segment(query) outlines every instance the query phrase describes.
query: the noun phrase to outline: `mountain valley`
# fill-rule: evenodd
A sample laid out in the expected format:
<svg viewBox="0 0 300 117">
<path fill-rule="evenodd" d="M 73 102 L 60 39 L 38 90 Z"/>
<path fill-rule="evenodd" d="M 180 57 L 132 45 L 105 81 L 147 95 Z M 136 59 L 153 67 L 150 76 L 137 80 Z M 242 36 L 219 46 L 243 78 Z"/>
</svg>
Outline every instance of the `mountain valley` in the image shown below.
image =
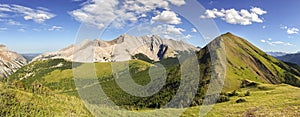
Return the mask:
<svg viewBox="0 0 300 117">
<path fill-rule="evenodd" d="M 98 40 L 81 42 L 79 45 L 73 45 L 59 51 L 42 54 L 33 59 L 30 63 L 19 69 L 14 73 L 8 77 L 8 81 L 1 84 L 6 92 L 13 93 L 21 104 L 30 102 L 31 97 L 35 101 L 39 100 L 32 96 L 24 96 L 30 100 L 21 99 L 19 95 L 35 95 L 42 98 L 51 100 L 42 104 L 44 105 L 51 104 L 54 109 L 53 103 L 58 103 L 61 108 L 63 102 L 55 102 L 53 98 L 64 100 L 67 104 L 63 111 L 59 112 L 50 108 L 49 112 L 63 113 L 85 116 L 91 116 L 92 113 L 87 112 L 87 108 L 83 107 L 83 101 L 89 105 L 105 105 L 104 101 L 98 101 L 108 98 L 118 106 L 124 109 L 137 111 L 135 114 L 144 113 L 151 113 L 151 109 L 163 108 L 167 111 L 174 109 L 182 110 L 184 108 L 188 108 L 182 116 L 196 116 L 195 111 L 200 108 L 206 98 L 213 95 L 207 94 L 210 84 L 215 76 L 214 72 L 219 74 L 216 80 L 222 82 L 218 85 L 223 85 L 222 81 L 224 81 L 224 87 L 222 87 L 216 106 L 208 116 L 241 116 L 249 111 L 249 114 L 262 115 L 251 111 L 251 108 L 255 108 L 259 111 L 273 112 L 264 106 L 270 107 L 276 102 L 261 103 L 255 102 L 260 96 L 265 97 L 262 101 L 277 96 L 278 100 L 277 109 L 284 111 L 288 113 L 296 112 L 295 116 L 299 115 L 300 100 L 294 100 L 292 104 L 285 105 L 284 96 L 289 95 L 289 100 L 299 98 L 300 76 L 300 71 L 299 66 L 291 65 L 283 62 L 265 53 L 244 39 L 230 33 L 226 33 L 218 37 L 200 50 L 190 45 L 180 41 L 168 40 L 155 36 L 136 37 L 127 35 L 123 35 L 115 40 L 108 42 Z M 112 69 L 114 63 L 122 62 L 123 61 L 128 61 L 128 69 L 135 83 L 145 87 L 152 80 L 149 74 L 149 70 L 159 64 L 165 68 L 166 74 L 166 80 L 165 84 L 159 92 L 149 97 L 139 97 L 131 95 L 124 91 L 117 83 Z M 189 90 L 179 95 L 183 97 L 194 95 L 196 96 L 191 100 L 183 98 L 180 100 L 175 100 L 175 104 L 169 106 L 173 108 L 164 108 L 164 105 L 168 104 L 176 94 L 182 82 L 182 77 L 187 79 L 186 83 L 198 82 L 197 90 L 194 94 L 190 94 Z M 193 64 L 188 57 L 184 58 L 184 55 L 189 55 L 190 52 L 194 52 L 197 57 L 197 61 L 199 65 L 199 79 L 189 79 L 189 77 L 193 76 L 197 73 L 182 76 L 183 68 L 182 63 Z M 88 91 L 97 88 L 94 81 L 91 77 L 89 66 L 94 66 L 95 73 L 98 81 L 107 97 L 105 98 L 96 99 L 92 97 L 83 97 L 77 92 Z M 85 62 L 86 58 L 91 56 L 83 54 L 95 46 L 95 55 L 93 61 Z M 229 105 L 238 106 L 240 110 L 230 112 L 217 110 L 221 108 L 228 108 Z M 100 106 L 104 115 L 111 116 L 114 111 Z M 85 78 L 75 78 L 73 73 L 80 70 Z M 80 55 L 82 54 L 83 58 L 73 58 L 74 53 Z M 245 99 L 245 103 L 236 103 L 235 101 L 241 99 Z M 40 104 L 36 102 L 33 102 L 32 108 Z M 76 105 L 77 108 L 73 109 L 68 105 Z M 83 82 L 79 87 L 75 82 Z M 293 109 L 287 110 L 283 109 L 288 106 Z M 183 57 L 183 62 L 178 61 L 180 57 Z M 273 116 L 280 116 L 282 113 L 275 114 Z M 96 96 L 96 92 L 88 96 Z M 37 116 L 39 111 L 33 111 Z M 117 52 L 111 48 L 118 48 Z M 125 78 L 123 82 L 129 82 Z M 155 88 L 149 87 L 149 91 Z M 46 112 L 44 115 L 52 115 Z M 252 92 L 246 95 L 247 91 Z M 128 116 L 133 114 L 129 112 Z M 290 89 L 290 92 L 285 92 Z"/>
</svg>

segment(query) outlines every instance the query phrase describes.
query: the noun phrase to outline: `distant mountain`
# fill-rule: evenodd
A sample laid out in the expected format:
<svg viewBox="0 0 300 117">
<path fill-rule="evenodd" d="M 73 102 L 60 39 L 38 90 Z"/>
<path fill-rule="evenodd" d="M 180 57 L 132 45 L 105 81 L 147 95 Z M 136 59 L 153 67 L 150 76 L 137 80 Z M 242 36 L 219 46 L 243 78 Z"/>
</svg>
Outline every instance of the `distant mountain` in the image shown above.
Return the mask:
<svg viewBox="0 0 300 117">
<path fill-rule="evenodd" d="M 27 61 L 28 62 L 29 62 L 34 58 L 41 54 L 42 53 L 30 53 L 26 54 L 21 54 Z"/>
<path fill-rule="evenodd" d="M 191 102 L 193 106 L 202 104 L 203 100 L 212 76 L 211 71 L 215 72 L 217 76 L 225 75 L 224 70 L 226 71 L 225 82 L 223 92 L 230 92 L 241 88 L 251 82 L 255 82 L 258 84 L 277 84 L 284 83 L 300 87 L 300 68 L 295 66 L 290 66 L 265 53 L 244 39 L 241 38 L 230 33 L 227 33 L 219 37 L 218 37 L 199 51 L 197 51 L 197 55 L 199 63 L 200 71 L 198 90 L 195 97 Z M 167 77 L 166 82 L 162 89 L 156 94 L 152 96 L 143 98 L 130 95 L 122 90 L 115 81 L 110 62 L 101 62 L 95 63 L 95 69 L 99 82 L 109 98 L 115 102 L 119 106 L 130 109 L 137 107 L 138 108 L 159 108 L 164 105 L 172 99 L 176 93 L 182 80 L 181 77 L 188 78 L 192 74 L 188 74 L 181 76 L 181 71 L 182 69 L 177 59 L 171 58 L 166 58 L 155 62 L 165 66 L 166 73 Z M 73 76 L 73 68 L 78 69 L 82 69 L 82 73 L 88 73 L 88 71 L 84 71 L 89 64 L 90 63 L 84 63 L 72 64 L 72 62 L 61 59 L 54 59 L 53 56 L 49 58 L 40 58 L 45 60 L 39 61 L 39 59 L 23 67 L 14 74 L 10 76 L 10 81 L 21 81 L 22 87 L 28 91 L 32 91 L 32 84 L 38 82 L 52 90 L 58 93 L 78 96 L 77 90 L 91 89 L 96 88 L 94 81 L 90 84 L 90 78 L 76 79 L 88 84 L 81 86 L 82 88 L 75 87 Z M 134 81 L 141 85 L 147 85 L 151 80 L 148 69 L 154 64 L 151 62 L 137 60 L 130 60 L 129 65 L 129 69 Z M 173 100 L 180 105 L 171 105 L 171 107 L 183 107 L 190 106 L 180 103 L 190 101 Z M 120 40 L 129 38 L 125 36 L 121 36 L 120 38 L 110 43 L 120 44 L 125 42 Z M 212 57 L 225 60 L 224 63 L 212 63 Z M 155 44 L 145 45 L 144 51 L 137 51 L 140 52 L 151 52 L 151 47 L 148 46 Z M 92 104 L 99 101 L 95 100 L 85 100 Z M 188 92 L 183 92 L 181 96 L 192 95 Z M 64 50 L 59 51 L 64 54 L 63 56 L 67 55 Z M 100 43 L 99 46 L 103 46 L 108 43 Z M 185 82 L 195 82 L 193 78 L 192 80 L 188 80 Z M 152 47 L 157 52 L 158 47 Z M 93 44 L 99 40 L 89 42 Z M 157 59 L 159 59 L 157 55 L 152 55 Z M 147 41 L 151 37 L 145 37 Z M 55 58 L 63 57 L 62 56 L 56 56 Z M 174 50 L 174 46 L 169 45 Z M 120 57 L 122 56 L 117 54 L 115 55 Z M 125 78 L 123 82 L 127 82 Z M 69 57 L 73 56 L 70 53 Z M 130 54 L 124 53 L 126 55 Z M 189 62 L 188 60 L 184 62 Z"/>
<path fill-rule="evenodd" d="M 62 59 L 74 61 L 74 60 L 83 62 L 86 61 L 107 62 L 114 61 L 118 61 L 131 60 L 133 56 L 137 54 L 141 54 L 145 55 L 152 60 L 157 61 L 163 58 L 177 56 L 178 52 L 185 51 L 195 51 L 199 49 L 182 41 L 177 41 L 170 39 L 163 39 L 158 36 L 150 36 L 152 37 L 147 36 L 137 37 L 124 34 L 114 40 L 110 41 L 97 40 L 89 41 L 91 40 L 86 40 L 77 45 L 72 45 L 59 51 L 55 52 L 51 52 L 40 55 L 33 59 L 33 61 L 42 60 L 62 58 Z M 90 58 L 96 58 L 93 60 L 87 60 Z M 95 53 L 91 53 L 92 50 Z"/>
<path fill-rule="evenodd" d="M 209 47 L 214 48 L 212 47 L 217 46 L 225 48 L 226 52 L 223 56 L 225 55 L 227 60 L 226 71 L 225 90 L 233 90 L 241 87 L 242 81 L 245 80 L 249 80 L 257 82 L 274 84 L 285 83 L 296 85 L 289 78 L 293 79 L 299 83 L 295 86 L 300 86 L 300 82 L 299 78 L 300 74 L 300 70 L 290 66 L 279 60 L 267 54 L 244 39 L 240 37 L 234 35 L 230 33 L 227 33 L 217 38 L 211 43 L 207 46 L 201 49 L 199 57 L 201 61 L 200 63 L 208 63 L 210 59 Z M 221 46 L 222 42 L 224 45 L 223 47 Z"/>
<path fill-rule="evenodd" d="M 27 64 L 25 63 L 27 63 L 25 58 L 24 57 L 20 55 L 15 52 L 13 52 L 7 49 L 8 48 L 4 45 L 0 45 L 0 79 L 8 77 L 10 75 L 18 69 L 25 65 Z"/>
<path fill-rule="evenodd" d="M 275 57 L 278 58 L 280 60 L 287 62 L 294 63 L 300 66 L 300 53 L 295 53 L 297 54 L 288 54 L 283 56 Z"/>
<path fill-rule="evenodd" d="M 278 57 L 288 55 L 286 54 L 290 54 L 291 53 L 282 52 L 265 52 L 268 54 L 274 57 Z"/>
</svg>

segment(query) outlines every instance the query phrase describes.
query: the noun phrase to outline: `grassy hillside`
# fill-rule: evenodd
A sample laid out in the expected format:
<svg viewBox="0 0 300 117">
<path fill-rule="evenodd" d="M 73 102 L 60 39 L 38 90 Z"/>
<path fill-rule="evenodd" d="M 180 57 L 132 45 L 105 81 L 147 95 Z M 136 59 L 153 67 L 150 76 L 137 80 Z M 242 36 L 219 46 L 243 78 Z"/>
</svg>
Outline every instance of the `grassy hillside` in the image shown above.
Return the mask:
<svg viewBox="0 0 300 117">
<path fill-rule="evenodd" d="M 85 108 L 83 101 L 75 97 L 72 97 L 63 95 L 55 94 L 50 91 L 43 91 L 43 93 L 37 93 L 39 92 L 31 93 L 27 92 L 10 87 L 10 88 L 6 85 L 0 82 L 0 115 L 5 117 L 6 116 L 12 117 L 13 116 L 31 116 L 35 117 L 40 116 L 91 116 L 90 112 Z"/>
<path fill-rule="evenodd" d="M 115 81 L 112 72 L 111 63 L 95 63 L 96 73 L 99 81 L 106 94 L 118 105 L 128 109 L 131 108 L 159 108 L 163 105 L 170 101 L 175 94 L 179 86 L 181 81 L 180 76 L 181 75 L 179 66 L 177 61 L 171 58 L 161 61 L 161 64 L 165 65 L 167 74 L 168 74 L 166 83 L 162 90 L 158 93 L 150 97 L 142 98 L 133 96 L 129 94 L 122 90 Z M 38 84 L 48 88 L 55 93 L 71 95 L 72 96 L 78 96 L 75 84 L 73 80 L 73 72 L 71 69 L 71 63 L 67 61 L 59 60 L 49 60 L 47 61 L 38 61 L 30 64 L 26 66 L 18 71 L 13 75 L 9 79 L 13 86 L 17 87 L 19 89 L 29 92 L 34 92 L 36 89 L 33 87 Z M 134 81 L 138 84 L 142 85 L 146 85 L 151 81 L 148 70 L 152 64 L 142 61 L 138 60 L 134 60 L 129 62 L 129 69 Z M 79 64 L 76 69 L 88 69 L 89 64 Z M 83 82 L 91 80 L 86 78 L 81 80 Z M 89 88 L 94 86 L 88 86 Z M 201 104 L 198 101 L 197 104 Z M 83 72 L 83 74 L 88 72 Z M 197 98 L 201 99 L 200 97 Z"/>
<path fill-rule="evenodd" d="M 253 116 L 270 116 L 277 117 L 281 116 L 298 117 L 300 116 L 300 89 L 289 85 L 282 84 L 278 85 L 262 84 L 257 87 L 253 87 L 243 88 L 237 91 L 238 95 L 230 98 L 230 101 L 216 104 L 213 108 L 207 115 L 207 117 L 232 116 L 242 116 L 246 117 Z M 190 108 L 186 111 L 182 117 L 195 117 L 199 114 L 200 106 Z M 236 101 L 240 99 L 245 99 L 246 102 L 237 103 Z M 245 96 L 245 94 L 248 90 L 250 92 L 250 96 Z"/>
<path fill-rule="evenodd" d="M 246 80 L 245 79 L 263 83 L 269 83 L 273 84 L 286 83 L 294 85 L 299 87 L 299 84 L 293 84 L 289 81 L 289 77 L 295 81 L 299 81 L 298 77 L 300 74 L 299 70 L 289 66 L 283 62 L 280 61 L 265 53 L 247 41 L 230 33 L 227 33 L 216 39 L 213 41 L 219 41 L 224 43 L 226 51 L 226 56 L 227 64 L 225 85 L 224 90 L 227 91 L 233 90 L 239 88 L 242 80 Z M 207 51 L 206 47 L 200 51 L 206 51 Z M 208 52 L 201 52 L 206 53 Z"/>
<path fill-rule="evenodd" d="M 200 73 L 199 79 L 188 79 L 197 74 L 189 74 L 185 75 L 181 79 L 181 67 L 177 59 L 173 58 L 168 58 L 158 62 L 151 61 L 142 55 L 138 55 L 133 58 L 142 59 L 129 61 L 129 72 L 133 78 L 134 82 L 143 86 L 147 85 L 151 80 L 149 73 L 149 69 L 159 63 L 165 67 L 166 73 L 166 80 L 165 84 L 159 92 L 149 97 L 137 97 L 129 94 L 122 89 L 115 80 L 112 70 L 112 63 L 74 63 L 60 59 L 52 60 L 38 61 L 31 63 L 20 69 L 8 79 L 12 86 L 17 88 L 13 90 L 25 91 L 31 93 L 36 93 L 40 94 L 44 92 L 51 92 L 56 94 L 74 98 L 79 97 L 77 90 L 82 91 L 89 89 L 95 89 L 99 83 L 105 93 L 116 105 L 129 110 L 146 110 L 156 108 L 161 108 L 173 99 L 178 91 L 181 82 L 186 78 L 185 83 L 191 84 L 195 82 L 199 82 L 198 89 L 194 99 L 181 98 L 184 100 L 174 100 L 175 104 L 168 106 L 175 108 L 180 108 L 192 106 L 197 106 L 202 104 L 205 95 L 211 82 L 211 72 L 213 71 L 222 75 L 224 69 L 221 65 L 226 64 L 226 69 L 225 84 L 220 98 L 217 102 L 225 102 L 228 104 L 238 98 L 230 96 L 236 94 L 231 92 L 235 90 L 239 90 L 244 85 L 243 81 L 253 81 L 259 84 L 278 84 L 285 83 L 300 87 L 300 77 L 299 67 L 282 62 L 268 55 L 245 40 L 229 33 L 227 33 L 216 39 L 197 53 Z M 88 92 L 83 93 L 93 93 L 88 97 L 84 101 L 91 105 L 102 105 L 107 103 L 98 100 L 106 100 L 104 99 L 94 99 L 94 96 L 98 93 Z M 221 59 L 226 56 L 226 63 L 217 63 L 220 61 L 216 61 L 212 67 L 211 54 L 210 48 L 216 49 L 213 57 Z M 73 76 L 73 70 L 80 72 L 84 77 L 75 79 L 83 85 L 76 88 Z M 255 88 L 245 88 L 240 90 L 242 93 L 248 90 L 256 92 L 259 96 L 261 91 L 265 91 L 263 86 Z M 192 87 L 187 86 L 188 91 L 179 94 L 179 97 L 193 97 Z M 90 67 L 94 65 L 98 81 L 91 79 L 92 75 Z M 153 86 L 147 90 L 152 90 L 159 86 Z M 125 79 L 120 79 L 124 82 L 130 82 Z M 270 85 L 272 86 L 285 87 L 281 85 Z M 187 64 L 193 64 L 187 59 Z M 157 76 L 159 80 L 163 76 Z M 190 105 L 185 102 L 192 102 Z M 123 68 L 120 66 L 115 69 Z M 270 87 L 264 87 L 267 89 Z"/>
<path fill-rule="evenodd" d="M 295 117 L 300 116 L 300 102 L 299 98 L 300 89 L 298 88 L 283 84 L 279 85 L 261 84 L 255 87 L 248 87 L 237 90 L 237 95 L 230 97 L 230 101 L 222 103 L 215 104 L 210 112 L 206 115 L 207 117 L 230 116 L 293 116 Z M 0 105 L 1 110 L 0 114 L 3 116 L 84 116 L 89 117 L 93 116 L 84 108 L 82 101 L 74 97 L 70 96 L 55 94 L 48 95 L 44 94 L 34 94 L 26 92 L 16 89 L 5 87 L 0 83 L 1 100 Z M 99 116 L 116 116 L 125 117 L 129 116 L 133 117 L 146 116 L 150 117 L 163 116 L 171 116 L 180 112 L 185 111 L 180 117 L 196 117 L 199 115 L 199 111 L 202 106 L 197 106 L 184 109 L 162 109 L 153 111 L 152 109 L 136 111 L 124 111 L 116 110 L 109 108 L 95 106 L 96 109 Z M 245 99 L 245 102 L 236 103 L 236 101 L 240 99 Z M 244 96 L 247 92 L 251 92 L 248 96 Z"/>
</svg>

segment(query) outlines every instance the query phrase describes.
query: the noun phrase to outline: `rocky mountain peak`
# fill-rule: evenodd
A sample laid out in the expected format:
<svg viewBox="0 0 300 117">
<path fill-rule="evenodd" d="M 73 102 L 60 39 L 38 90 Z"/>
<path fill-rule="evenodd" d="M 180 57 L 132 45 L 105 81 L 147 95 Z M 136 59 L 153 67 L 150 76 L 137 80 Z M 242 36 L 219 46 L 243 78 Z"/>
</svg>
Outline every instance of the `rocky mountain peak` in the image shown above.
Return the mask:
<svg viewBox="0 0 300 117">
<path fill-rule="evenodd" d="M 5 50 L 7 50 L 7 47 L 4 45 L 0 44 L 0 51 Z"/>
<path fill-rule="evenodd" d="M 18 54 L 15 52 L 13 52 L 9 50 L 8 49 L 5 45 L 0 45 L 0 78 L 5 78 L 12 74 L 13 73 L 18 69 L 27 64 L 27 63 L 26 59 L 22 56 Z"/>
<path fill-rule="evenodd" d="M 118 61 L 122 61 L 131 60 L 134 55 L 139 54 L 143 54 L 155 61 L 159 60 L 164 57 L 172 57 L 176 56 L 177 52 L 184 51 L 194 51 L 198 49 L 193 46 L 182 41 L 178 41 L 170 39 L 163 39 L 156 35 L 150 36 L 152 37 L 147 36 L 143 36 L 139 37 L 127 35 L 128 34 L 124 34 L 111 41 L 97 40 L 92 41 L 88 40 L 85 40 L 77 45 L 71 46 L 56 52 L 51 52 L 43 54 L 33 59 L 33 61 L 42 60 L 61 58 L 72 61 L 87 62 L 103 62 Z M 89 58 L 94 58 L 94 60 L 86 60 Z M 93 50 L 94 54 L 90 52 Z"/>
</svg>

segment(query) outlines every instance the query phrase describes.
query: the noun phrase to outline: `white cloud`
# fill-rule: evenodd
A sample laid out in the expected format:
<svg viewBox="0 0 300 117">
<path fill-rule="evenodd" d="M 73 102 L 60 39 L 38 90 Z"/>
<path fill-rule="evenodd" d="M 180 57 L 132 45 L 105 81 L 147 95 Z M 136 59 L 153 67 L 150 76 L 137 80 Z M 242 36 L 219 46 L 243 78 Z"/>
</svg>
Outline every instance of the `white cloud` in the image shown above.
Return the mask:
<svg viewBox="0 0 300 117">
<path fill-rule="evenodd" d="M 185 36 L 184 39 L 191 39 L 193 37 L 189 34 Z"/>
<path fill-rule="evenodd" d="M 8 28 L 0 28 L 0 31 L 4 31 L 8 30 Z"/>
<path fill-rule="evenodd" d="M 163 12 L 156 16 L 152 18 L 152 21 L 156 21 L 164 23 L 173 24 L 181 24 L 181 20 L 175 12 L 171 11 L 163 11 Z"/>
<path fill-rule="evenodd" d="M 213 9 L 211 10 L 206 10 L 205 15 L 207 16 L 202 15 L 201 18 L 211 18 L 224 17 L 225 16 L 223 8 L 221 11 L 216 10 L 218 9 Z"/>
<path fill-rule="evenodd" d="M 283 29 L 288 29 L 288 27 L 283 25 L 282 24 L 280 28 Z"/>
<path fill-rule="evenodd" d="M 47 20 L 48 20 L 52 18 L 56 16 L 55 15 L 45 10 L 46 8 L 41 9 L 41 7 L 34 9 L 27 7 L 19 5 L 11 4 L 13 5 L 5 4 L 0 4 L 0 13 L 6 15 L 6 18 L 8 15 L 4 13 L 8 12 L 13 13 L 21 16 L 26 20 L 33 20 L 35 22 L 39 23 L 43 23 Z"/>
<path fill-rule="evenodd" d="M 278 41 L 272 41 L 272 39 L 270 38 L 267 40 L 261 40 L 262 43 L 267 43 L 267 44 L 272 46 L 281 45 L 288 46 L 292 46 L 294 45 L 288 42 Z"/>
<path fill-rule="evenodd" d="M 263 19 L 259 17 L 259 16 L 263 15 L 267 13 L 267 11 L 265 11 L 259 8 L 255 7 L 251 9 L 250 10 L 250 11 L 243 9 L 242 9 L 239 11 L 235 9 L 230 9 L 224 10 L 226 9 L 217 10 L 219 9 L 206 10 L 205 14 L 200 16 L 200 18 L 204 19 L 208 19 L 212 18 L 212 19 L 216 18 L 220 18 L 228 23 L 233 24 L 247 25 L 251 25 L 254 22 L 259 23 L 263 23 Z"/>
<path fill-rule="evenodd" d="M 181 6 L 185 4 L 186 4 L 185 0 L 168 0 L 169 2 L 177 6 Z"/>
<path fill-rule="evenodd" d="M 195 33 L 198 32 L 194 27 L 193 29 L 192 27 L 191 32 Z"/>
<path fill-rule="evenodd" d="M 45 11 L 50 11 L 50 9 L 43 7 L 37 7 L 37 9 Z"/>
<path fill-rule="evenodd" d="M 26 30 L 22 28 L 20 29 L 18 29 L 18 31 L 23 32 L 27 31 Z"/>
<path fill-rule="evenodd" d="M 289 27 L 281 24 L 280 27 L 281 29 L 286 31 L 286 33 L 290 35 L 294 34 L 298 34 L 299 32 L 299 28 L 293 27 Z"/>
<path fill-rule="evenodd" d="M 105 28 L 103 27 L 112 21 L 112 20 L 116 18 L 113 25 L 117 28 L 121 28 L 127 25 L 129 20 L 132 23 L 136 23 L 142 15 L 144 17 L 146 13 L 151 12 L 149 11 L 155 12 L 157 8 L 168 10 L 170 9 L 169 6 L 171 4 L 175 5 L 180 6 L 185 4 L 185 0 L 126 0 L 121 2 L 118 0 L 89 0 L 89 2 L 87 2 L 79 9 L 74 10 L 68 13 L 72 16 L 78 21 L 83 23 L 90 24 L 96 26 L 100 29 Z M 179 24 L 178 19 L 172 19 L 178 21 L 173 21 L 170 23 L 175 24 Z"/>
<path fill-rule="evenodd" d="M 256 13 L 254 14 L 262 15 L 267 13 L 267 11 L 262 10 L 262 9 L 257 7 L 253 7 L 251 10 L 251 12 Z"/>
<path fill-rule="evenodd" d="M 13 20 L 8 20 L 7 23 L 9 25 L 19 26 L 22 25 L 21 23 Z"/>
<path fill-rule="evenodd" d="M 192 38 L 192 35 L 187 34 L 187 35 L 182 34 L 186 31 L 186 30 L 182 28 L 174 26 L 175 25 L 163 24 L 161 25 L 157 25 L 153 27 L 149 27 L 150 30 L 151 28 L 151 34 L 158 35 L 165 38 L 170 39 L 180 40 L 184 39 L 188 39 Z"/>
<path fill-rule="evenodd" d="M 268 27 L 266 26 L 262 26 L 263 29 L 266 29 Z"/>
<path fill-rule="evenodd" d="M 166 38 L 170 38 L 175 39 L 183 38 L 182 35 L 184 31 L 185 33 L 185 30 L 181 28 L 176 27 L 173 25 L 169 25 L 165 24 L 163 25 L 158 25 L 152 28 L 151 29 L 151 33 L 156 35 L 160 35 Z"/>
<path fill-rule="evenodd" d="M 64 27 L 56 26 L 53 26 L 47 30 L 51 31 L 59 31 Z"/>
<path fill-rule="evenodd" d="M 184 33 L 185 30 L 184 29 L 175 27 L 176 26 L 171 25 L 167 25 L 165 32 L 166 34 L 170 34 L 181 35 L 183 31 Z"/>
<path fill-rule="evenodd" d="M 294 27 L 292 28 L 288 28 L 287 31 L 288 34 L 298 34 L 299 30 L 299 29 Z"/>
</svg>

